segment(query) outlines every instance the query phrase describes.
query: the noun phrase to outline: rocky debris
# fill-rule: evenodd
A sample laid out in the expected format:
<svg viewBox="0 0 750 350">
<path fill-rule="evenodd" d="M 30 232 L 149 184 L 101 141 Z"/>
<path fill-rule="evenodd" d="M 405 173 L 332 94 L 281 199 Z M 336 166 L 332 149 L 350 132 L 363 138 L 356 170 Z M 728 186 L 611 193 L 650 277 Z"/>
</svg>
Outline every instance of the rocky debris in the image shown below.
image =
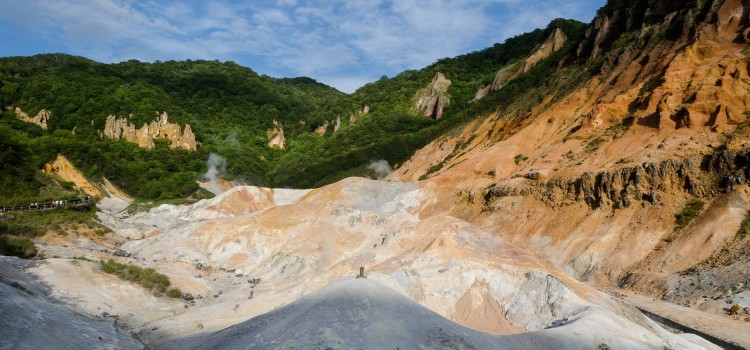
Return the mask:
<svg viewBox="0 0 750 350">
<path fill-rule="evenodd" d="M 369 107 L 370 106 L 366 105 L 360 110 L 358 110 L 352 113 L 349 117 L 349 123 L 351 124 L 355 123 L 358 118 L 363 115 L 365 115 L 369 113 Z"/>
<path fill-rule="evenodd" d="M 128 122 L 127 118 L 118 118 L 112 114 L 107 117 L 102 135 L 112 139 L 124 139 L 130 142 L 136 143 L 141 147 L 149 149 L 155 147 L 154 138 L 161 138 L 170 140 L 170 148 L 181 148 L 189 150 L 195 150 L 197 146 L 193 132 L 189 124 L 185 124 L 184 132 L 179 124 L 169 123 L 166 111 L 160 114 L 157 111 L 157 118 L 150 123 L 146 123 L 138 130 L 134 124 Z"/>
<path fill-rule="evenodd" d="M 736 305 L 732 305 L 729 309 L 729 314 L 732 315 L 738 315 L 742 309 L 740 306 Z"/>
<path fill-rule="evenodd" d="M 573 316 L 582 312 L 586 304 L 582 299 L 577 296 L 559 279 L 549 274 L 534 270 L 525 273 L 523 281 L 512 300 L 505 305 L 505 317 L 510 321 L 527 330 L 538 330 L 553 326 L 562 324 L 558 320 L 573 318 Z"/>
<path fill-rule="evenodd" d="M 69 182 L 73 182 L 78 189 L 93 197 L 100 198 L 105 197 L 100 189 L 85 178 L 85 177 L 67 158 L 62 155 L 58 154 L 57 158 L 51 162 L 45 165 L 43 171 L 47 174 L 53 174 L 60 177 L 64 181 Z"/>
<path fill-rule="evenodd" d="M 125 257 L 130 257 L 131 254 L 121 249 L 117 249 L 112 253 L 114 256 Z"/>
<path fill-rule="evenodd" d="M 472 101 L 477 101 L 487 96 L 490 92 L 498 90 L 508 83 L 529 70 L 542 60 L 548 57 L 553 53 L 561 49 L 568 40 L 568 38 L 560 28 L 556 28 L 535 52 L 525 59 L 522 63 L 509 65 L 499 70 L 490 84 L 477 91 Z"/>
<path fill-rule="evenodd" d="M 272 128 L 267 130 L 267 136 L 269 141 L 267 145 L 271 148 L 275 148 L 284 149 L 285 147 L 285 138 L 282 124 L 274 119 L 272 123 Z"/>
<path fill-rule="evenodd" d="M 420 112 L 427 117 L 431 117 L 436 120 L 441 118 L 444 107 L 451 103 L 447 93 L 448 88 L 451 84 L 450 80 L 446 79 L 442 73 L 438 72 L 427 87 L 418 92 L 417 97 L 417 101 L 414 107 L 415 112 Z"/>
<path fill-rule="evenodd" d="M 28 123 L 32 123 L 38 125 L 43 129 L 47 130 L 47 123 L 51 115 L 51 112 L 45 109 L 41 109 L 37 114 L 37 115 L 33 117 L 29 117 L 28 114 L 22 111 L 20 107 L 16 107 L 15 112 L 16 116 L 21 120 Z"/>
</svg>

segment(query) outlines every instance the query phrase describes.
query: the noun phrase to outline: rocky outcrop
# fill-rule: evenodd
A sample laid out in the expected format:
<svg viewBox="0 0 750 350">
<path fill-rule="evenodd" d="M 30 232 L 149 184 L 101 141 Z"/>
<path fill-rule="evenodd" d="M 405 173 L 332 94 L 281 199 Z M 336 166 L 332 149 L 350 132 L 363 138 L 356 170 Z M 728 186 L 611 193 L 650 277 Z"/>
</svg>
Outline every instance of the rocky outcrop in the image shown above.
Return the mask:
<svg viewBox="0 0 750 350">
<path fill-rule="evenodd" d="M 586 307 L 585 302 L 569 289 L 561 279 L 541 271 L 532 270 L 525 273 L 522 283 L 511 301 L 506 304 L 505 315 L 507 319 L 526 330 L 537 330 L 564 325 L 566 321 L 572 322 L 576 315 L 580 314 Z"/>
<path fill-rule="evenodd" d="M 509 65 L 499 70 L 493 79 L 492 83 L 477 91 L 472 101 L 477 101 L 487 96 L 490 92 L 498 90 L 508 83 L 529 70 L 542 60 L 561 49 L 569 39 L 560 28 L 556 28 L 547 38 L 538 49 L 523 61 L 519 63 Z"/>
<path fill-rule="evenodd" d="M 363 115 L 365 115 L 369 113 L 369 106 L 365 105 L 362 109 L 354 112 L 349 116 L 349 123 L 351 124 L 355 123 L 358 118 Z"/>
<path fill-rule="evenodd" d="M 47 130 L 47 123 L 51 115 L 51 112 L 45 109 L 41 109 L 37 114 L 37 115 L 33 117 L 29 117 L 28 114 L 23 111 L 19 107 L 15 107 L 15 112 L 16 116 L 21 120 L 28 123 L 32 123 L 38 125 L 43 129 Z"/>
<path fill-rule="evenodd" d="M 661 31 L 669 41 L 695 33 L 695 27 L 702 21 L 714 15 L 713 10 L 720 1 L 705 1 L 688 3 L 676 1 L 626 0 L 609 3 L 602 8 L 593 22 L 586 31 L 584 40 L 579 44 L 576 54 L 578 59 L 597 58 L 612 48 L 614 43 L 624 34 L 629 32 L 638 33 L 638 37 L 645 37 L 644 33 L 648 32 Z M 724 5 L 733 1 L 725 1 Z"/>
<path fill-rule="evenodd" d="M 623 208 L 638 203 L 658 204 L 662 194 L 680 191 L 699 197 L 709 196 L 722 191 L 726 191 L 741 183 L 746 183 L 750 177 L 750 149 L 739 152 L 730 150 L 719 152 L 699 158 L 690 158 L 682 160 L 669 160 L 659 163 L 645 163 L 640 165 L 595 173 L 586 173 L 575 179 L 554 179 L 547 181 L 535 182 L 520 186 L 498 186 L 484 191 L 485 204 L 491 202 L 494 198 L 512 196 L 531 196 L 540 200 L 553 207 L 569 205 L 577 201 L 583 201 L 593 209 L 602 207 Z"/>
<path fill-rule="evenodd" d="M 267 136 L 269 141 L 268 144 L 269 147 L 274 148 L 285 149 L 285 138 L 282 124 L 274 119 L 272 128 L 267 130 Z"/>
<path fill-rule="evenodd" d="M 528 71 L 529 70 L 542 60 L 548 57 L 562 48 L 569 39 L 559 27 L 554 30 L 537 50 L 525 60 L 523 66 L 516 74 L 516 76 Z"/>
<path fill-rule="evenodd" d="M 497 72 L 492 82 L 488 85 L 483 88 L 478 90 L 473 100 L 471 101 L 477 101 L 487 96 L 490 92 L 498 90 L 503 87 L 518 70 L 518 64 L 514 64 L 504 67 Z"/>
<path fill-rule="evenodd" d="M 327 122 L 326 120 L 325 123 L 317 128 L 316 128 L 315 132 L 320 136 L 323 136 L 326 132 L 328 128 L 329 124 L 328 120 Z"/>
<path fill-rule="evenodd" d="M 334 126 L 334 132 L 336 132 L 340 129 L 341 125 L 341 118 L 339 117 L 337 117 Z"/>
<path fill-rule="evenodd" d="M 170 140 L 170 148 L 181 148 L 189 150 L 195 150 L 197 145 L 190 125 L 186 124 L 184 130 L 177 124 L 169 123 L 167 113 L 164 112 L 159 115 L 156 120 L 150 123 L 146 123 L 138 130 L 134 124 L 128 122 L 127 118 L 118 118 L 113 115 L 109 115 L 106 120 L 103 135 L 111 139 L 124 139 L 130 142 L 136 143 L 141 147 L 149 149 L 155 147 L 154 138 L 161 138 Z"/>
<path fill-rule="evenodd" d="M 421 90 L 417 95 L 417 101 L 414 108 L 415 111 L 421 113 L 427 117 L 431 117 L 436 120 L 441 118 L 444 107 L 451 103 L 447 93 L 448 88 L 451 84 L 450 80 L 446 79 L 442 73 L 438 72 L 427 87 Z"/>
</svg>

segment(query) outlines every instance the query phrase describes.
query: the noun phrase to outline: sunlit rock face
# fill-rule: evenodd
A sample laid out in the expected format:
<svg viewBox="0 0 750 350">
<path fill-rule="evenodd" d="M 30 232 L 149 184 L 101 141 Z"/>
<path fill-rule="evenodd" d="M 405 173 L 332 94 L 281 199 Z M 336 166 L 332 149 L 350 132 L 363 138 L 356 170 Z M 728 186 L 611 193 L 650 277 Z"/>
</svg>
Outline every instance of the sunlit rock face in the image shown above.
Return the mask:
<svg viewBox="0 0 750 350">
<path fill-rule="evenodd" d="M 434 119 L 440 119 L 443 113 L 443 109 L 450 103 L 450 99 L 447 93 L 448 88 L 451 84 L 451 81 L 447 79 L 442 73 L 438 72 L 433 78 L 431 82 L 418 94 L 417 101 L 414 107 L 415 110 L 427 117 L 430 117 Z"/>
<path fill-rule="evenodd" d="M 51 116 L 51 111 L 45 110 L 47 109 L 42 109 L 38 112 L 36 116 L 31 117 L 25 112 L 18 107 L 16 107 L 14 111 L 17 117 L 21 120 L 28 123 L 32 123 L 37 125 L 46 130 L 48 121 Z"/>
<path fill-rule="evenodd" d="M 487 96 L 490 92 L 495 91 L 500 89 L 508 83 L 529 70 L 542 60 L 561 49 L 568 40 L 567 36 L 560 28 L 556 28 L 547 38 L 537 50 L 521 62 L 506 66 L 498 70 L 492 82 L 483 88 L 478 90 L 472 101 L 477 101 Z"/>
<path fill-rule="evenodd" d="M 134 124 L 128 122 L 127 118 L 119 118 L 113 115 L 109 115 L 106 120 L 103 135 L 111 139 L 124 139 L 130 142 L 137 143 L 140 147 L 147 148 L 154 148 L 154 139 L 161 138 L 170 140 L 170 148 L 181 148 L 189 150 L 195 150 L 197 146 L 195 137 L 189 124 L 186 124 L 183 131 L 179 124 L 169 123 L 167 112 L 162 112 L 155 120 L 150 123 L 146 123 L 138 130 Z"/>
<path fill-rule="evenodd" d="M 276 148 L 283 149 L 285 148 L 285 138 L 282 124 L 274 119 L 273 121 L 272 128 L 267 130 L 268 146 L 272 148 Z"/>
</svg>

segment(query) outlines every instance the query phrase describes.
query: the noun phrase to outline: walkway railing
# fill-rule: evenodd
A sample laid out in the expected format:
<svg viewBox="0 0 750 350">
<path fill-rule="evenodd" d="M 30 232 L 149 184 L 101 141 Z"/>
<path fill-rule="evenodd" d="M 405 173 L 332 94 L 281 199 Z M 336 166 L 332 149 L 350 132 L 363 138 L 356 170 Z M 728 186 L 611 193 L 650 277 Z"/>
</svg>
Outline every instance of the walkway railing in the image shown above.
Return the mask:
<svg viewBox="0 0 750 350">
<path fill-rule="evenodd" d="M 62 200 L 50 202 L 42 203 L 37 203 L 28 205 L 20 206 L 6 206 L 0 207 L 0 212 L 19 211 L 32 211 L 37 210 L 41 211 L 52 210 L 59 208 L 68 207 L 77 207 L 88 206 L 93 203 L 92 198 L 88 197 L 87 198 L 83 198 L 71 200 Z"/>
</svg>

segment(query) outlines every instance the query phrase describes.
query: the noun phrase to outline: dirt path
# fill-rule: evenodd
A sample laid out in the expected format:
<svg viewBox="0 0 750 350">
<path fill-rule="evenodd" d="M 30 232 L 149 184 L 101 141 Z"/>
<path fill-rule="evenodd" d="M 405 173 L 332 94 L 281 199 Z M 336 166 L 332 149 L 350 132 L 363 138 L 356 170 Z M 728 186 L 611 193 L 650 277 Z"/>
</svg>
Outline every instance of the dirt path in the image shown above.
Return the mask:
<svg viewBox="0 0 750 350">
<path fill-rule="evenodd" d="M 677 305 L 647 297 L 630 294 L 623 294 L 623 290 L 616 293 L 625 300 L 639 308 L 679 324 L 689 327 L 706 334 L 750 350 L 750 323 L 743 320 L 735 320 L 726 315 L 721 315 L 708 313 L 695 309 Z"/>
</svg>

